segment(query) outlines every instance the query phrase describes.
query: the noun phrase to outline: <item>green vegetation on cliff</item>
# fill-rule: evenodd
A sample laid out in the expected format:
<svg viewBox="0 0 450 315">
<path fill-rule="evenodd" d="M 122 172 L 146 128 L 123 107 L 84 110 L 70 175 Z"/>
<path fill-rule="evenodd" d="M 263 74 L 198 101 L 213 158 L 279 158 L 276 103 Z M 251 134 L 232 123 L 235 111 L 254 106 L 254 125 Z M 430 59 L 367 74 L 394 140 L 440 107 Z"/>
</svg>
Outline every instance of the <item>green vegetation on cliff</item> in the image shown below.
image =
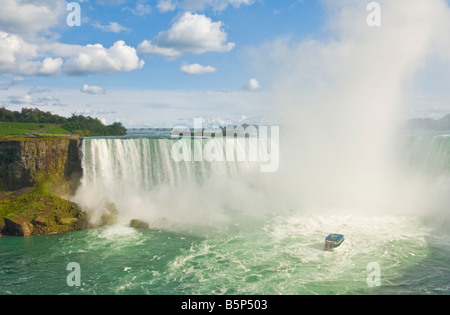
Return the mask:
<svg viewBox="0 0 450 315">
<path fill-rule="evenodd" d="M 83 136 L 118 136 L 126 134 L 126 130 L 120 122 L 117 122 L 107 126 L 102 123 L 99 119 L 88 116 L 74 115 L 68 118 L 42 111 L 36 108 L 32 109 L 24 108 L 20 111 L 11 111 L 4 108 L 0 108 L 0 135 L 4 136 L 29 134 L 46 135 L 77 134 Z"/>
<path fill-rule="evenodd" d="M 87 221 L 86 214 L 79 209 L 77 205 L 61 197 L 73 194 L 78 185 L 81 172 L 81 163 L 78 152 L 81 139 L 76 135 L 72 139 L 53 137 L 31 138 L 20 139 L 16 138 L 5 141 L 0 141 L 0 234 L 22 236 L 57 233 L 79 230 L 87 227 Z"/>
<path fill-rule="evenodd" d="M 0 233 L 10 235 L 18 235 L 22 236 L 58 233 L 78 230 L 87 228 L 87 219 L 86 214 L 79 209 L 74 203 L 56 196 L 48 192 L 41 185 L 33 188 L 26 188 L 14 192 L 0 193 Z"/>
</svg>

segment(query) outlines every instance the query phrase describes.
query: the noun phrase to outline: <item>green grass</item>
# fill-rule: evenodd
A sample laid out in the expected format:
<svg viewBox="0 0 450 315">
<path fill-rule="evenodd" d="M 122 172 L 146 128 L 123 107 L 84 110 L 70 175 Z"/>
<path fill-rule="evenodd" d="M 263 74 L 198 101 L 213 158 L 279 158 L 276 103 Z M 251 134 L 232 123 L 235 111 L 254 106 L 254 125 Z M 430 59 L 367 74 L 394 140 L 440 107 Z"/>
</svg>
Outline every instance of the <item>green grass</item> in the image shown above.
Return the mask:
<svg viewBox="0 0 450 315">
<path fill-rule="evenodd" d="M 44 124 L 38 123 L 32 123 L 0 122 L 0 136 L 13 136 L 29 134 L 35 134 L 43 136 L 58 135 L 67 135 L 72 133 L 64 129 L 60 125 L 56 124 L 42 123 Z"/>
</svg>

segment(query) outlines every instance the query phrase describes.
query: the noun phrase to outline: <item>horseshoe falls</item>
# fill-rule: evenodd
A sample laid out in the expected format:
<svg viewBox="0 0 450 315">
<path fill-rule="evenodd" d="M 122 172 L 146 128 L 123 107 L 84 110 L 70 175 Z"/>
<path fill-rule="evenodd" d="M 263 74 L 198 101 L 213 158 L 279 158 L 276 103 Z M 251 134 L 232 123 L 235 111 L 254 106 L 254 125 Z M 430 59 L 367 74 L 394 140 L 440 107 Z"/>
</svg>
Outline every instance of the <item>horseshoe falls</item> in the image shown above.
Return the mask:
<svg viewBox="0 0 450 315">
<path fill-rule="evenodd" d="M 248 185 L 243 182 L 232 182 L 233 178 L 246 174 L 258 172 L 259 162 L 241 161 L 220 161 L 208 162 L 203 158 L 199 161 L 194 161 L 193 156 L 201 155 L 204 147 L 211 143 L 226 152 L 227 143 L 217 140 L 181 140 L 142 138 L 132 139 L 86 139 L 81 146 L 83 175 L 80 188 L 74 200 L 85 207 L 92 216 L 94 222 L 108 206 L 113 203 L 120 220 L 141 219 L 150 222 L 171 219 L 171 222 L 190 220 L 201 221 L 207 217 L 220 216 L 226 211 L 239 210 L 240 203 L 245 202 L 240 196 L 229 198 L 224 196 L 232 194 L 244 194 L 248 188 L 240 185 Z M 172 155 L 172 149 L 176 143 L 181 143 L 192 149 L 192 159 L 185 161 L 176 161 Z M 236 141 L 236 156 L 242 151 L 245 156 L 246 142 Z M 195 141 L 200 141 L 200 145 L 194 145 Z"/>
<path fill-rule="evenodd" d="M 450 178 L 450 138 L 446 135 L 400 135 L 396 148 L 398 177 L 390 176 L 389 197 L 385 203 L 362 204 L 344 199 L 330 199 L 320 203 L 303 202 L 307 196 L 300 189 L 309 181 L 315 190 L 312 178 L 290 178 L 285 173 L 261 174 L 258 163 L 242 162 L 175 162 L 170 154 L 174 140 L 147 137 L 129 138 L 86 138 L 81 146 L 83 175 L 78 192 L 73 198 L 95 221 L 104 213 L 116 213 L 118 220 L 114 225 L 58 235 L 36 236 L 24 238 L 0 237 L 1 294 L 34 293 L 59 294 L 225 294 L 450 294 L 449 198 Z M 347 241 L 335 252 L 324 251 L 324 239 L 329 233 L 337 231 L 345 235 Z M 65 281 L 70 271 L 65 270 L 70 261 L 78 263 L 81 270 L 81 286 L 69 287 Z M 149 228 L 137 229 L 128 226 L 131 219 L 138 219 L 149 223 Z M 289 191 L 297 191 L 296 197 Z"/>
</svg>

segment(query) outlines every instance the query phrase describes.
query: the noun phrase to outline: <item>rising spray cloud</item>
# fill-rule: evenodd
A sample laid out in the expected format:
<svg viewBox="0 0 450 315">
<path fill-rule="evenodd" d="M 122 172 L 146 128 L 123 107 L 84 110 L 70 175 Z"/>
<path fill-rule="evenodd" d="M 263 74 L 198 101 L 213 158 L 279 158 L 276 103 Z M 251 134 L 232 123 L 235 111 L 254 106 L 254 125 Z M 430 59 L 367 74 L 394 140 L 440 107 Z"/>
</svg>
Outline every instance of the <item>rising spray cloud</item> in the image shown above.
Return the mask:
<svg viewBox="0 0 450 315">
<path fill-rule="evenodd" d="M 408 106 L 406 90 L 413 80 L 416 71 L 426 66 L 428 60 L 437 53 L 445 60 L 450 60 L 450 49 L 448 34 L 450 27 L 450 10 L 445 0 L 428 1 L 378 1 L 381 14 L 379 26 L 368 23 L 368 16 L 374 13 L 368 10 L 368 2 L 357 0 L 341 1 L 322 1 L 327 11 L 327 35 L 317 39 L 308 39 L 296 44 L 284 39 L 265 46 L 259 60 L 271 65 L 270 69 L 273 80 L 272 102 L 278 106 L 287 130 L 281 137 L 285 142 L 281 150 L 284 159 L 281 163 L 282 173 L 279 179 L 285 198 L 309 207 L 331 204 L 359 208 L 393 209 L 405 202 L 399 199 L 401 189 L 408 199 L 404 186 L 408 185 L 395 162 L 397 146 L 398 123 L 403 120 L 402 114 Z"/>
</svg>

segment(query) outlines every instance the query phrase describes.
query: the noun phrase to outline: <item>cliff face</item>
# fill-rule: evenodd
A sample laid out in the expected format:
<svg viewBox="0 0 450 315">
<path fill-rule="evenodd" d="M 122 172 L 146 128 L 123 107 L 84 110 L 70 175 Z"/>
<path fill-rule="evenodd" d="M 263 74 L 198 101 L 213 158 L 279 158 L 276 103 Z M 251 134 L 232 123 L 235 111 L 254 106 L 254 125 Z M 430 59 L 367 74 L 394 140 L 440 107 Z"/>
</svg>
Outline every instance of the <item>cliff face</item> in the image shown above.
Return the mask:
<svg viewBox="0 0 450 315">
<path fill-rule="evenodd" d="M 17 141 L 4 141 L 0 142 L 0 184 L 4 190 L 14 190 L 35 185 L 42 179 L 50 177 L 56 180 L 63 180 L 71 184 L 71 189 L 75 189 L 75 183 L 77 178 L 81 173 L 81 164 L 78 151 L 79 146 L 81 142 L 80 138 L 50 138 L 46 139 L 29 139 Z"/>
<path fill-rule="evenodd" d="M 0 234 L 23 236 L 44 234 L 66 232 L 87 228 L 87 215 L 75 204 L 59 196 L 72 195 L 78 185 L 81 173 L 81 163 L 78 150 L 81 142 L 79 137 L 54 138 L 24 138 L 20 140 L 6 141 L 0 141 Z"/>
</svg>

